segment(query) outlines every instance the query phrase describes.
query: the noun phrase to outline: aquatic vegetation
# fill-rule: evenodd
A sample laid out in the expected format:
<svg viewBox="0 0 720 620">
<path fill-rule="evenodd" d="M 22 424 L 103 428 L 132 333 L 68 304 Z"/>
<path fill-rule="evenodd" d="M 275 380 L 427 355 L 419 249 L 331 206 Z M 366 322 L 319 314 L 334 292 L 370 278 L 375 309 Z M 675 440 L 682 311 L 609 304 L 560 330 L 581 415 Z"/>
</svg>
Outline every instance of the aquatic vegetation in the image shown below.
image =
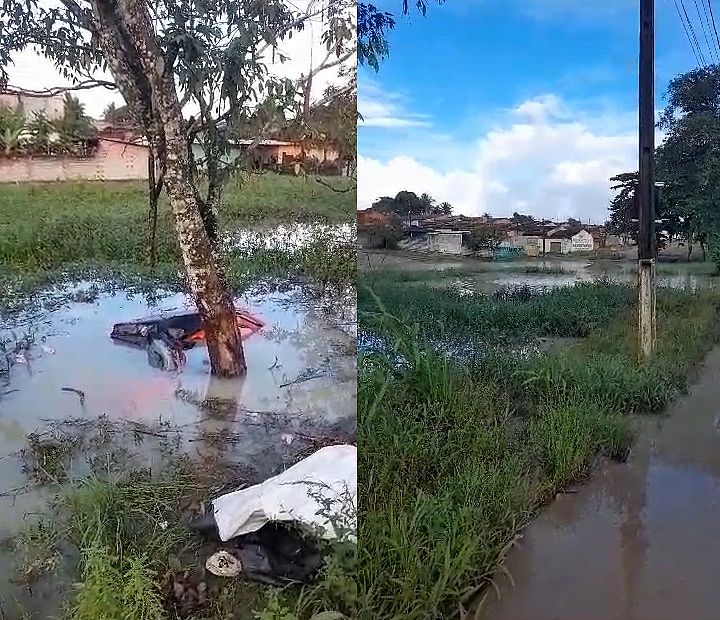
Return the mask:
<svg viewBox="0 0 720 620">
<path fill-rule="evenodd" d="M 624 461 L 633 442 L 634 426 L 631 415 L 658 412 L 686 388 L 695 368 L 719 337 L 720 296 L 712 291 L 661 290 L 658 297 L 658 354 L 650 364 L 639 365 L 635 356 L 634 293 L 629 287 L 606 281 L 543 292 L 528 288 L 503 289 L 492 295 L 462 298 L 451 291 L 399 282 L 390 274 L 375 273 L 360 289 L 361 330 L 387 345 L 361 355 L 359 365 L 359 469 L 362 480 L 361 497 L 359 578 L 361 607 L 367 617 L 423 619 L 467 611 L 492 580 L 519 531 L 544 504 L 588 474 L 598 454 Z M 560 345 L 518 356 L 515 343 L 539 338 L 573 337 Z M 483 348 L 483 355 L 447 355 L 449 340 Z"/>
<path fill-rule="evenodd" d="M 137 269 L 149 265 L 147 188 L 141 182 L 111 183 L 84 182 L 14 186 L 0 186 L 0 266 L 24 273 L 63 268 L 74 265 L 114 265 Z M 337 193 L 312 180 L 268 174 L 235 182 L 228 188 L 220 214 L 222 230 L 230 232 L 259 225 L 270 228 L 278 222 L 340 224 L 354 222 L 355 193 Z M 167 205 L 161 204 L 156 241 L 158 263 L 177 266 L 180 252 L 176 246 L 171 213 Z M 334 262 L 332 252 L 336 244 L 321 253 L 317 243 L 312 251 L 288 256 L 281 264 L 276 258 L 273 268 L 285 268 L 292 273 L 306 272 L 311 275 L 315 266 Z M 245 262 L 253 263 L 245 252 Z"/>
</svg>

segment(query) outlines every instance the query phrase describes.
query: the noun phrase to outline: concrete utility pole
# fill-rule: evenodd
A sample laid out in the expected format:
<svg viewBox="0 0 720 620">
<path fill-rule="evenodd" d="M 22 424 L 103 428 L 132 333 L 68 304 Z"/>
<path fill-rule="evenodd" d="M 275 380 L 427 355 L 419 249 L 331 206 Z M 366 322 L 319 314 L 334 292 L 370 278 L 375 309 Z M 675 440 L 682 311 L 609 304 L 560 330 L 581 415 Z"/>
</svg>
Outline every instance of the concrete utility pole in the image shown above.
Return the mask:
<svg viewBox="0 0 720 620">
<path fill-rule="evenodd" d="M 654 0 L 640 0 L 640 48 L 639 71 L 639 170 L 638 189 L 639 227 L 638 250 L 639 303 L 638 328 L 640 360 L 647 360 L 652 357 L 655 349 L 656 331 L 655 267 L 656 248 L 655 225 L 654 182 L 653 176 L 655 116 L 654 95 Z"/>
</svg>

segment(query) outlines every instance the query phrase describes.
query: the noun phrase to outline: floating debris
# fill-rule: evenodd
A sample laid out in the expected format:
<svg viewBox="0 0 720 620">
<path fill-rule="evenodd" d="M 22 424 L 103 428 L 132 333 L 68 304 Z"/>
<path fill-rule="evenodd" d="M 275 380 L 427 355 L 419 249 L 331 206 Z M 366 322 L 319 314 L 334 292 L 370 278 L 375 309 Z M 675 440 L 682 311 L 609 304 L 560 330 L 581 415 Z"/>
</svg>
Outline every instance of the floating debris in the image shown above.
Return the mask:
<svg viewBox="0 0 720 620">
<path fill-rule="evenodd" d="M 66 392 L 73 393 L 79 396 L 80 404 L 82 407 L 85 403 L 85 393 L 82 391 L 78 389 L 70 387 L 63 387 L 62 386 L 61 391 Z"/>
<path fill-rule="evenodd" d="M 205 565 L 207 570 L 214 575 L 222 577 L 237 577 L 242 571 L 242 566 L 240 561 L 227 551 L 222 550 L 217 552 L 208 558 Z"/>
</svg>

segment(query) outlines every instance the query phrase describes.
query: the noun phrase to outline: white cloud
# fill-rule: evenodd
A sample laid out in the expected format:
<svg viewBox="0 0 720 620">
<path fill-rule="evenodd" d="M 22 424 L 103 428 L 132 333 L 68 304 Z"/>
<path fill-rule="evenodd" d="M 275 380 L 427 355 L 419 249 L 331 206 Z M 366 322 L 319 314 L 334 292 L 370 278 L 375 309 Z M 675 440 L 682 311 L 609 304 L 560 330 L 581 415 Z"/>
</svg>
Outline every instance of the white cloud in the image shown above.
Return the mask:
<svg viewBox="0 0 720 620">
<path fill-rule="evenodd" d="M 413 158 L 412 150 L 405 145 L 405 151 L 384 159 L 369 153 L 359 159 L 358 207 L 365 208 L 381 195 L 393 194 L 403 189 L 429 193 L 439 200 L 448 200 L 459 213 L 507 215 L 516 210 L 523 210 L 542 217 L 559 218 L 571 216 L 584 220 L 601 221 L 607 217 L 607 206 L 612 195 L 609 178 L 617 173 L 636 169 L 637 143 L 635 126 L 628 115 L 593 115 L 593 110 L 575 108 L 554 95 L 543 95 L 521 103 L 500 118 L 491 130 L 475 139 L 457 140 L 458 153 L 462 146 L 468 155 L 449 168 L 442 162 L 420 163 Z M 416 138 L 420 144 L 423 138 L 421 134 Z"/>
<path fill-rule="evenodd" d="M 540 122 L 545 121 L 551 118 L 559 118 L 567 114 L 567 110 L 558 96 L 551 94 L 545 94 L 523 102 L 513 110 L 514 114 L 520 119 L 535 122 Z"/>
<path fill-rule="evenodd" d="M 407 111 L 404 106 L 403 97 L 399 94 L 386 91 L 370 78 L 365 77 L 359 82 L 358 103 L 358 109 L 363 118 L 358 123 L 365 127 L 398 128 L 425 127 L 430 125 L 425 116 L 420 114 L 414 114 Z"/>
<path fill-rule="evenodd" d="M 447 173 L 440 173 L 410 157 L 398 156 L 385 163 L 371 158 L 358 156 L 358 208 L 369 207 L 378 197 L 389 195 L 394 195 L 405 188 L 418 193 L 427 192 L 442 201 L 446 200 L 456 205 L 467 204 L 478 204 L 482 201 L 484 180 L 474 173 L 460 170 Z"/>
</svg>

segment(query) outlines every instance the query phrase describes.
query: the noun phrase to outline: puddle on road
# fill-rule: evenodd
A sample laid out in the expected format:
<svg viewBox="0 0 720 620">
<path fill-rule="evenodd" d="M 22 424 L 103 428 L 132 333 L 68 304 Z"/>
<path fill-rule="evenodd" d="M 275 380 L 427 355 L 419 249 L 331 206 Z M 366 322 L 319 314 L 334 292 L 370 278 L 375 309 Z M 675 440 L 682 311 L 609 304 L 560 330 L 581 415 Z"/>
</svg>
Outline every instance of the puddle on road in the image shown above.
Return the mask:
<svg viewBox="0 0 720 620">
<path fill-rule="evenodd" d="M 697 384 L 669 410 L 669 418 L 643 420 L 637 444 L 627 464 L 606 463 L 577 494 L 563 494 L 530 525 L 506 563 L 516 587 L 505 580 L 500 581 L 500 599 L 491 591 L 482 616 L 485 620 L 677 620 L 681 618 L 696 620 L 714 620 L 720 616 L 720 594 L 716 570 L 720 549 L 720 430 L 718 426 L 720 407 L 720 349 L 713 350 Z"/>
</svg>

